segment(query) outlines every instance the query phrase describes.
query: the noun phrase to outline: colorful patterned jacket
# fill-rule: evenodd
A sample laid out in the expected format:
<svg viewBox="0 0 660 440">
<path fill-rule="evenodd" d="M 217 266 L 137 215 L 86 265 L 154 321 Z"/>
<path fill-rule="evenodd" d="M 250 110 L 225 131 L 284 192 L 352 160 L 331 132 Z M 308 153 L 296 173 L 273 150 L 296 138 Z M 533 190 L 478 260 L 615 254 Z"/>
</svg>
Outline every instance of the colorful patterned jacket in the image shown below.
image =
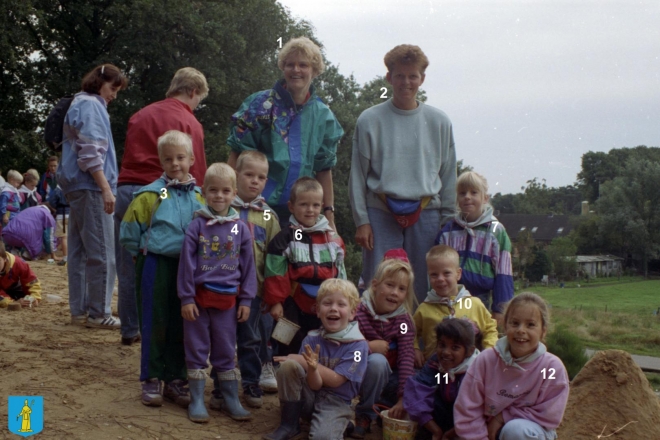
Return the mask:
<svg viewBox="0 0 660 440">
<path fill-rule="evenodd" d="M 316 314 L 316 295 L 304 293 L 301 283 L 310 286 L 319 286 L 325 279 L 336 278 L 346 279 L 346 273 L 344 265 L 345 247 L 342 238 L 333 230 L 322 226 L 316 231 L 305 231 L 299 226 L 292 224 L 277 234 L 269 244 L 266 258 L 263 300 L 270 306 L 283 302 L 291 294 L 299 308 L 305 313 Z M 321 215 L 316 225 L 327 224 L 325 217 Z"/>
</svg>

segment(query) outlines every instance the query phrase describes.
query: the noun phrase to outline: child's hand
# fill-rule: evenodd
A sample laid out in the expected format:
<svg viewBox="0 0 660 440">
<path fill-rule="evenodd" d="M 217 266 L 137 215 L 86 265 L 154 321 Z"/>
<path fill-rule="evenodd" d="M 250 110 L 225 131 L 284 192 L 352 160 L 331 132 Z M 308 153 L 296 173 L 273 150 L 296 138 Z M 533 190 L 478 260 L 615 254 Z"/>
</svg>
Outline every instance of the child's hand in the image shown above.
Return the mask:
<svg viewBox="0 0 660 440">
<path fill-rule="evenodd" d="M 250 313 L 250 307 L 248 306 L 239 306 L 237 312 L 237 322 L 241 323 L 246 321 L 249 317 Z"/>
<path fill-rule="evenodd" d="M 318 365 L 318 361 L 320 352 L 320 346 L 321 345 L 317 344 L 314 352 L 309 344 L 306 344 L 304 353 L 302 355 L 307 364 L 308 368 L 311 370 L 316 370 Z"/>
<path fill-rule="evenodd" d="M 370 349 L 372 353 L 378 353 L 384 355 L 386 355 L 389 349 L 389 344 L 384 340 L 373 340 L 368 342 L 369 348 Z"/>
<path fill-rule="evenodd" d="M 196 319 L 199 315 L 199 311 L 195 303 L 190 303 L 192 304 L 183 305 L 181 309 L 182 317 L 187 320 L 190 321 L 195 321 Z"/>
<path fill-rule="evenodd" d="M 415 368 L 422 368 L 424 365 L 424 356 L 422 351 L 418 349 L 415 349 L 415 360 L 414 364 Z"/>
<path fill-rule="evenodd" d="M 487 427 L 488 431 L 488 440 L 497 440 L 497 434 L 504 425 L 505 424 L 501 412 L 488 421 Z"/>
<path fill-rule="evenodd" d="M 403 405 L 403 399 L 401 396 L 397 402 L 388 412 L 388 416 L 395 419 L 402 420 L 403 420 L 406 415 L 406 412 Z"/>
<path fill-rule="evenodd" d="M 271 317 L 275 320 L 279 320 L 279 318 L 283 316 L 283 308 L 282 303 L 278 303 L 272 306 L 271 305 L 270 313 Z"/>
</svg>

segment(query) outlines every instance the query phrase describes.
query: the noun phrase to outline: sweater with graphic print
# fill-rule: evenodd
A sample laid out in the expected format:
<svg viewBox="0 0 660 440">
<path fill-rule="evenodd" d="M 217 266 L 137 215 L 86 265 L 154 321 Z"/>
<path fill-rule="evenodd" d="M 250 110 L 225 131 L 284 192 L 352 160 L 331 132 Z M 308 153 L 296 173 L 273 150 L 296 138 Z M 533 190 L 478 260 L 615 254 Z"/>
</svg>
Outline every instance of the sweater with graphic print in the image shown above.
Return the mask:
<svg viewBox="0 0 660 440">
<path fill-rule="evenodd" d="M 514 290 L 513 283 L 511 256 L 511 242 L 505 228 L 492 213 L 492 207 L 488 207 L 478 220 L 472 223 L 467 223 L 458 216 L 444 226 L 436 238 L 435 244 L 445 244 L 456 250 L 459 254 L 462 271 L 461 282 L 472 295 L 481 295 L 493 291 L 492 312 L 501 313 L 504 304 L 512 299 Z"/>
<path fill-rule="evenodd" d="M 207 283 L 227 287 L 240 287 L 237 298 L 239 306 L 249 306 L 257 291 L 257 281 L 253 250 L 252 236 L 247 225 L 242 220 L 228 221 L 221 223 L 198 215 L 190 224 L 186 232 L 181 253 L 177 283 L 178 294 L 182 305 L 195 303 L 196 286 Z"/>
<path fill-rule="evenodd" d="M 340 236 L 330 229 L 313 232 L 305 231 L 298 226 L 292 224 L 277 234 L 269 244 L 266 258 L 265 269 L 264 294 L 263 299 L 268 305 L 283 303 L 288 296 L 292 295 L 296 304 L 304 313 L 315 314 L 316 298 L 303 292 L 301 283 L 318 287 L 325 279 L 336 278 L 347 279 L 344 265 L 345 249 L 344 243 Z M 324 216 L 320 216 L 318 223 L 322 220 L 326 221 Z"/>
</svg>

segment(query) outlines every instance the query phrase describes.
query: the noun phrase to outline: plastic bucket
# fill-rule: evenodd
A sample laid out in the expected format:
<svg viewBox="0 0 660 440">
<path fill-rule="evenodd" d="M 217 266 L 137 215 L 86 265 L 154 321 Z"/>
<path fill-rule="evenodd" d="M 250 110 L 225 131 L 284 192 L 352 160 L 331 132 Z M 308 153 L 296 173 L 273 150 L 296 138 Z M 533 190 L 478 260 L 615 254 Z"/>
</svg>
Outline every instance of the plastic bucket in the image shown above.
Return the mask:
<svg viewBox="0 0 660 440">
<path fill-rule="evenodd" d="M 412 421 L 406 416 L 406 420 L 393 419 L 388 416 L 388 407 L 377 404 L 373 406 L 373 410 L 383 419 L 382 436 L 383 440 L 414 440 L 417 429 L 417 422 Z M 386 410 L 380 411 L 381 408 Z"/>
<path fill-rule="evenodd" d="M 274 329 L 272 334 L 272 338 L 286 345 L 289 345 L 293 338 L 300 328 L 300 326 L 288 320 L 283 317 L 280 317 Z"/>
</svg>

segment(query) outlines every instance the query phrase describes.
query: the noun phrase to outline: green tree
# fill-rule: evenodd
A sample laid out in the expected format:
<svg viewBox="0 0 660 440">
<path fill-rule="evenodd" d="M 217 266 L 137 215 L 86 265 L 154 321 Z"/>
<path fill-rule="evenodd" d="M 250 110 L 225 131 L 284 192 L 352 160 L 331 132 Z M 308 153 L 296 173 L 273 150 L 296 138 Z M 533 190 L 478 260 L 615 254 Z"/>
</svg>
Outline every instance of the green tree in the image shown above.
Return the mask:
<svg viewBox="0 0 660 440">
<path fill-rule="evenodd" d="M 553 268 L 555 274 L 560 281 L 570 279 L 575 275 L 578 267 L 577 262 L 575 258 L 577 250 L 577 246 L 573 242 L 570 237 L 556 237 L 547 248 L 547 253 Z"/>
<path fill-rule="evenodd" d="M 526 276 L 526 268 L 533 263 L 535 258 L 534 250 L 535 248 L 535 242 L 531 231 L 525 229 L 519 233 L 517 238 L 514 243 L 515 249 L 515 253 L 514 267 L 517 266 L 518 272 L 520 277 L 523 278 Z"/>
<path fill-rule="evenodd" d="M 648 276 L 648 260 L 659 255 L 660 251 L 660 162 L 651 162 L 637 158 L 630 158 L 626 163 L 620 175 L 605 183 L 601 187 L 601 196 L 598 202 L 598 207 L 601 217 L 600 229 L 601 233 L 606 234 L 617 239 L 623 251 L 632 253 L 639 258 L 645 276 Z"/>
<path fill-rule="evenodd" d="M 544 275 L 549 275 L 552 269 L 552 265 L 547 253 L 542 247 L 536 246 L 533 250 L 533 262 L 527 266 L 525 270 L 525 276 L 531 281 L 541 281 Z"/>
<path fill-rule="evenodd" d="M 469 171 L 473 171 L 473 167 L 469 165 L 464 165 L 464 163 L 463 159 L 459 159 L 461 160 L 457 160 L 457 176 L 459 176 L 464 172 Z"/>
</svg>

